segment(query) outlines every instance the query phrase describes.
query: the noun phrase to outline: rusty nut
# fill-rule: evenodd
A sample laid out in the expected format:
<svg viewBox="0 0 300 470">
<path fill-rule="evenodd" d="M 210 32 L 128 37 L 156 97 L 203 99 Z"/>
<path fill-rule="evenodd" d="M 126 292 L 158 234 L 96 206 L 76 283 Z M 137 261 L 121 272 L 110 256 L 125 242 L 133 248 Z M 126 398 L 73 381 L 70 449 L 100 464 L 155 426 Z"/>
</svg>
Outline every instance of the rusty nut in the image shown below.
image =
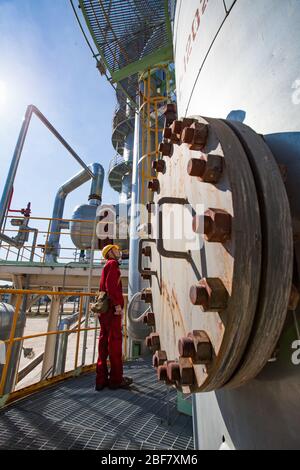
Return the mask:
<svg viewBox="0 0 300 470">
<path fill-rule="evenodd" d="M 141 296 L 141 300 L 144 300 L 146 304 L 147 303 L 151 303 L 152 301 L 152 293 L 151 289 L 144 289 L 142 292 Z"/>
<path fill-rule="evenodd" d="M 193 221 L 193 231 L 197 233 L 202 233 L 206 241 L 210 242 L 219 243 L 224 243 L 231 239 L 232 220 L 232 216 L 225 211 L 220 209 L 216 209 L 210 208 L 204 213 L 204 218 L 198 215 L 194 216 Z"/>
<path fill-rule="evenodd" d="M 198 282 L 200 284 L 195 285 L 190 288 L 190 300 L 193 305 L 201 306 L 203 311 L 217 312 L 225 310 L 227 308 L 228 300 L 228 293 L 221 279 L 217 278 L 204 278 Z"/>
<path fill-rule="evenodd" d="M 143 322 L 149 326 L 155 326 L 155 314 L 152 312 L 148 312 L 144 317 Z"/>
<path fill-rule="evenodd" d="M 167 373 L 167 366 L 165 365 L 160 365 L 162 366 L 158 366 L 157 371 L 157 376 L 159 381 L 167 381 L 168 378 Z"/>
<path fill-rule="evenodd" d="M 166 168 L 166 164 L 164 160 L 154 160 L 152 164 L 152 168 L 159 173 L 163 173 L 164 172 Z"/>
<path fill-rule="evenodd" d="M 151 278 L 151 274 L 148 274 L 145 273 L 141 274 L 142 279 L 146 280 L 150 280 Z M 149 268 L 144 268 L 144 271 L 151 271 L 151 269 Z"/>
<path fill-rule="evenodd" d="M 165 127 L 163 131 L 163 137 L 166 139 L 170 139 L 172 134 L 172 131 L 170 127 Z"/>
<path fill-rule="evenodd" d="M 158 192 L 159 190 L 159 181 L 156 179 L 149 181 L 148 185 L 148 189 L 153 192 Z"/>
<path fill-rule="evenodd" d="M 195 375 L 193 366 L 189 359 L 184 358 L 180 358 L 179 360 L 180 376 L 180 385 L 185 386 L 191 386 L 195 384 Z"/>
<path fill-rule="evenodd" d="M 194 122 L 191 126 L 183 129 L 182 133 L 181 138 L 183 142 L 189 145 L 189 150 L 193 150 L 202 151 L 205 146 L 207 142 L 208 136 L 208 126 L 209 125 L 197 122 Z"/>
<path fill-rule="evenodd" d="M 147 257 L 151 257 L 151 247 L 149 246 L 147 246 L 142 249 L 142 254 Z"/>
<path fill-rule="evenodd" d="M 180 368 L 178 363 L 174 361 L 170 361 L 167 365 L 167 375 L 169 382 L 174 383 L 176 382 L 180 382 Z"/>
<path fill-rule="evenodd" d="M 157 350 L 154 355 L 153 354 L 152 361 L 153 367 L 158 368 L 158 367 L 163 365 L 167 360 L 167 356 L 165 351 Z"/>
<path fill-rule="evenodd" d="M 189 358 L 194 359 L 195 357 L 196 351 L 193 339 L 189 337 L 183 337 L 178 340 L 178 349 L 180 357 L 185 358 Z"/>
<path fill-rule="evenodd" d="M 159 350 L 160 348 L 160 342 L 159 335 L 156 333 L 151 333 L 150 335 L 146 337 L 145 342 L 147 347 L 155 350 Z"/>
<path fill-rule="evenodd" d="M 201 180 L 200 181 L 214 184 L 218 183 L 222 175 L 223 167 L 223 161 L 222 157 L 216 155 L 212 155 L 208 154 L 206 158 L 193 158 L 188 162 L 187 171 L 190 176 L 197 177 Z"/>
<path fill-rule="evenodd" d="M 171 157 L 172 153 L 172 149 L 173 147 L 172 143 L 168 142 L 161 142 L 159 146 L 159 152 L 161 152 L 163 156 L 166 156 Z"/>
</svg>

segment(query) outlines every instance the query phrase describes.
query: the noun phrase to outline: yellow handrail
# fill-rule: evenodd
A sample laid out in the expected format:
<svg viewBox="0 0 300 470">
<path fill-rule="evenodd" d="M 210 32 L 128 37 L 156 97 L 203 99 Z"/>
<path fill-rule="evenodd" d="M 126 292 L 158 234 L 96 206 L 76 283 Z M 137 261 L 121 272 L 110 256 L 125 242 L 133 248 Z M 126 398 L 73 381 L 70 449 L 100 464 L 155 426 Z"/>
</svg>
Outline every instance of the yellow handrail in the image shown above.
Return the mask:
<svg viewBox="0 0 300 470">
<path fill-rule="evenodd" d="M 24 289 L 4 288 L 0 290 L 0 295 L 5 294 L 14 294 L 17 298 L 9 338 L 2 341 L 7 346 L 5 362 L 1 375 L 0 388 L 0 397 L 3 396 L 12 355 L 13 346 L 16 342 L 20 342 L 25 340 L 56 335 L 69 334 L 73 333 L 77 334 L 74 362 L 74 373 L 76 374 L 86 367 L 84 363 L 78 370 L 78 362 L 80 339 L 80 333 L 86 331 L 99 331 L 101 326 L 87 327 L 81 327 L 83 311 L 83 301 L 84 297 L 94 297 L 96 292 L 89 292 L 48 290 L 44 289 Z M 53 330 L 41 333 L 26 335 L 18 337 L 16 335 L 17 323 L 23 298 L 27 295 L 33 295 L 55 297 L 55 296 L 64 297 L 69 297 L 73 296 L 80 297 L 80 302 L 77 327 L 61 330 Z M 55 375 L 46 381 L 41 378 L 39 382 L 27 387 L 29 393 L 40 389 L 42 384 L 44 385 L 57 382 L 57 377 L 69 377 L 71 374 L 63 374 L 60 376 Z M 123 294 L 125 298 L 125 302 L 124 309 L 125 313 L 124 324 L 124 352 L 123 356 L 126 360 L 127 352 L 127 313 L 126 309 L 127 303 L 127 294 Z M 10 397 L 14 397 L 23 396 L 25 388 L 17 391 L 13 391 L 9 393 L 4 401 Z"/>
</svg>

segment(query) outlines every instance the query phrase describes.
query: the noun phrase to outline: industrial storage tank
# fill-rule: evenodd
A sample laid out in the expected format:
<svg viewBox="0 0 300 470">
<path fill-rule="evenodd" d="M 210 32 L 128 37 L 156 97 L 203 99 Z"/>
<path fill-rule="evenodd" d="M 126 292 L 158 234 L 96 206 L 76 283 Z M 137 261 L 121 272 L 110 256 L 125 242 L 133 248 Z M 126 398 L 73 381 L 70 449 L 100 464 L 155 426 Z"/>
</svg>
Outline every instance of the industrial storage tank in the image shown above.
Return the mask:
<svg viewBox="0 0 300 470">
<path fill-rule="evenodd" d="M 70 223 L 70 235 L 73 242 L 77 249 L 84 250 L 90 250 L 92 247 L 93 233 L 95 229 L 94 223 L 96 218 L 97 205 L 84 204 L 80 205 L 76 206 L 72 215 L 72 220 Z M 93 249 L 98 249 L 98 240 L 95 236 Z"/>
</svg>

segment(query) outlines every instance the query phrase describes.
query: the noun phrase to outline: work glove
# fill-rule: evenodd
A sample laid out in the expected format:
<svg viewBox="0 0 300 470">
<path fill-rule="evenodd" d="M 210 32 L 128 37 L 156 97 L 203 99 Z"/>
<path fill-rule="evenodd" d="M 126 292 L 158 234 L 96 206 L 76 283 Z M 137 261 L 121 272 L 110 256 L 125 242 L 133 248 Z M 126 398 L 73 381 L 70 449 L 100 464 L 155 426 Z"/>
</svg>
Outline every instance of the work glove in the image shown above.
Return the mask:
<svg viewBox="0 0 300 470">
<path fill-rule="evenodd" d="M 120 315 L 123 316 L 123 310 L 121 306 L 120 305 L 116 305 L 118 306 L 115 306 L 115 310 L 114 314 L 116 315 Z"/>
</svg>

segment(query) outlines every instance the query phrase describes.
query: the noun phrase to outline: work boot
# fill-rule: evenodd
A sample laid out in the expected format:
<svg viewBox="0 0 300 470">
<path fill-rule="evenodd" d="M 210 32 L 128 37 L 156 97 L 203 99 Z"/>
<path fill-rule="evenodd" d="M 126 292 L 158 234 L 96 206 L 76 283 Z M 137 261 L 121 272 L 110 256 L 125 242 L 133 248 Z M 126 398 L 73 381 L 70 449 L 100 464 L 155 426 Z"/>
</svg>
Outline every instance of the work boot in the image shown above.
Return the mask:
<svg viewBox="0 0 300 470">
<path fill-rule="evenodd" d="M 128 389 L 133 382 L 133 379 L 129 377 L 126 377 L 124 376 L 121 383 L 119 384 L 113 384 L 109 385 L 109 388 L 112 389 L 116 389 L 121 388 Z"/>
<path fill-rule="evenodd" d="M 101 391 L 106 387 L 108 386 L 108 383 L 104 383 L 106 384 L 96 384 L 95 389 L 95 391 Z"/>
</svg>

